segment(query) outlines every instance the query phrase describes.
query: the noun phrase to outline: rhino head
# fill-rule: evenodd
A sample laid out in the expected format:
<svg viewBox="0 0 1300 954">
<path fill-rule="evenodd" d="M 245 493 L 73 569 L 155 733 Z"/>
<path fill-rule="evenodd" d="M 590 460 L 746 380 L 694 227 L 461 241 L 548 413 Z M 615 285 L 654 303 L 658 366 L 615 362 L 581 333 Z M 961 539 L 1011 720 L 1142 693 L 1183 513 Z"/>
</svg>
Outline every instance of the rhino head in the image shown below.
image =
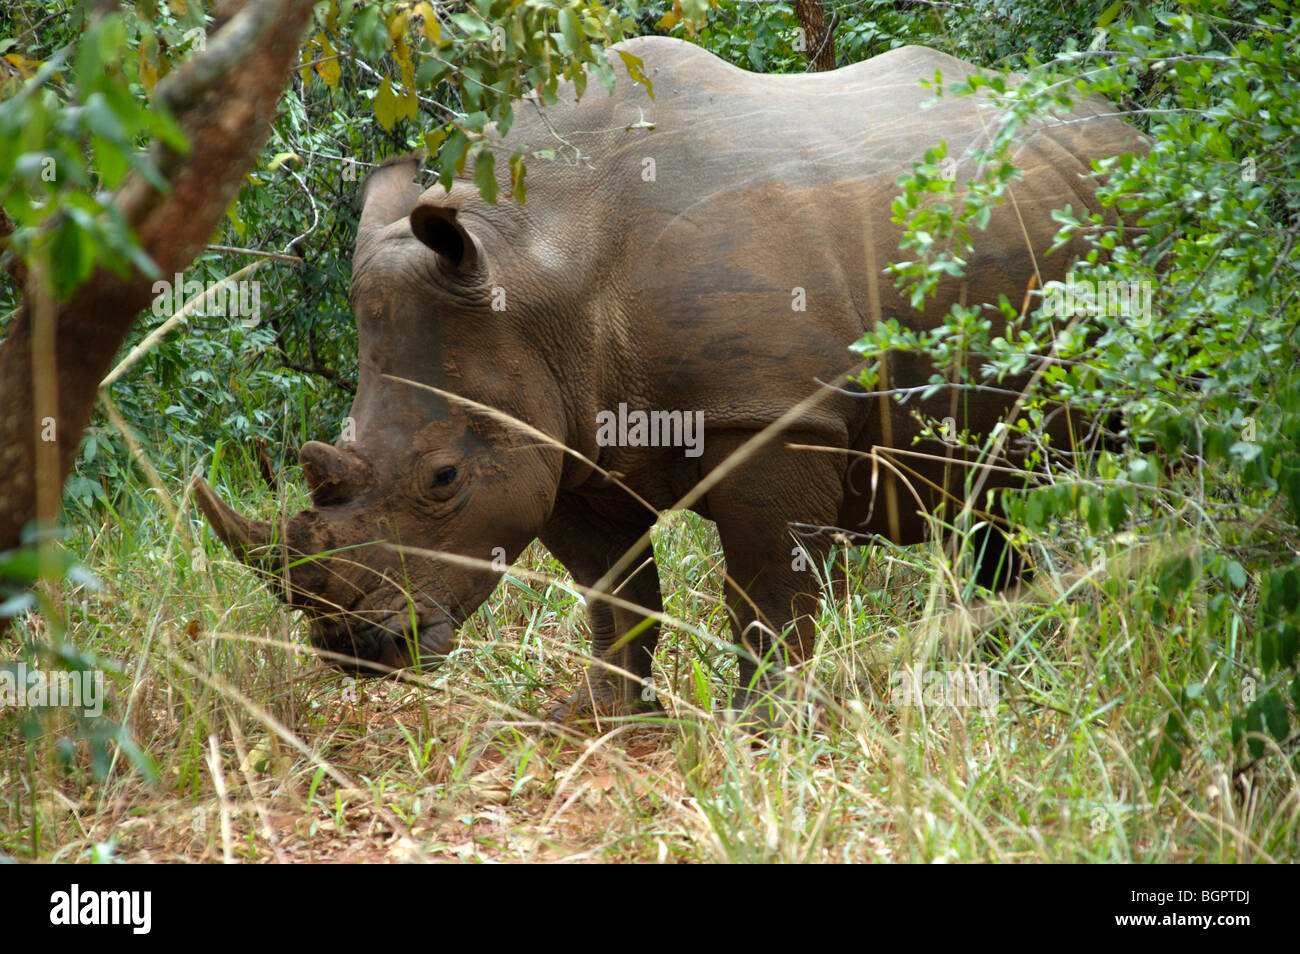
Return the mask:
<svg viewBox="0 0 1300 954">
<path fill-rule="evenodd" d="M 503 571 L 537 535 L 552 506 L 566 466 L 562 447 L 567 429 L 551 364 L 529 347 L 510 309 L 492 309 L 493 296 L 502 294 L 501 268 L 511 269 L 510 292 L 526 299 L 532 276 L 517 261 L 491 261 L 482 242 L 464 224 L 458 187 L 445 197 L 437 187 L 424 194 L 412 178 L 418 162 L 410 157 L 381 166 L 364 184 L 350 292 L 359 334 L 360 361 L 356 399 L 335 445 L 310 440 L 299 453 L 313 506 L 278 524 L 249 520 L 225 504 L 200 477 L 195 479 L 196 500 L 219 538 L 240 558 L 279 576 L 285 601 L 309 616 L 311 643 L 340 668 L 373 672 L 435 662 L 450 650 L 456 629 L 490 594 Z"/>
</svg>

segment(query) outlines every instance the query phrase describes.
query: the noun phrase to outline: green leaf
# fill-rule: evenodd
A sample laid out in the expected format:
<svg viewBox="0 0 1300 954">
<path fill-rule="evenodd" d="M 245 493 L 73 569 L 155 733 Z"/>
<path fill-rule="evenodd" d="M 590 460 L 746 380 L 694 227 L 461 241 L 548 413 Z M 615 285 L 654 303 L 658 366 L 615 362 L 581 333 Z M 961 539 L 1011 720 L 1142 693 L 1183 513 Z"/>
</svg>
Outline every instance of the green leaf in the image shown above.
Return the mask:
<svg viewBox="0 0 1300 954">
<path fill-rule="evenodd" d="M 1300 517 L 1300 468 L 1291 467 L 1286 469 L 1279 479 L 1294 516 Z"/>
<path fill-rule="evenodd" d="M 1272 736 L 1277 742 L 1284 742 L 1290 731 L 1289 718 L 1284 701 L 1276 691 L 1271 691 L 1252 702 L 1245 714 L 1242 727 L 1245 732 L 1257 734 L 1247 737 L 1247 747 L 1252 758 L 1258 759 L 1264 754 L 1265 740 L 1259 736 Z"/>
<path fill-rule="evenodd" d="M 705 22 L 710 4 L 708 0 L 682 0 L 681 5 L 684 16 L 688 26 L 701 25 Z"/>
<path fill-rule="evenodd" d="M 483 40 L 490 37 L 491 31 L 488 25 L 478 16 L 464 12 L 452 14 L 450 18 L 453 23 L 470 38 Z"/>
<path fill-rule="evenodd" d="M 1261 668 L 1265 674 L 1272 672 L 1275 667 L 1277 652 L 1276 654 L 1277 633 L 1272 627 L 1265 627 L 1258 632 L 1257 639 L 1257 651 Z"/>
<path fill-rule="evenodd" d="M 1099 30 L 1104 28 L 1112 22 L 1123 7 L 1123 0 L 1117 0 L 1102 13 L 1096 25 Z"/>
<path fill-rule="evenodd" d="M 389 36 L 387 25 L 376 6 L 365 6 L 356 15 L 352 31 L 355 41 L 368 62 L 377 64 L 382 58 L 388 46 Z"/>
<path fill-rule="evenodd" d="M 87 129 L 106 140 L 123 147 L 127 147 L 126 136 L 121 118 L 112 107 L 108 99 L 101 93 L 95 92 L 87 100 L 82 111 L 82 117 Z"/>
<path fill-rule="evenodd" d="M 479 189 L 484 200 L 491 204 L 495 204 L 497 200 L 498 187 L 495 175 L 495 156 L 489 147 L 485 146 L 475 155 L 474 174 L 474 183 Z"/>
<path fill-rule="evenodd" d="M 1118 531 L 1123 527 L 1127 514 L 1127 506 L 1122 492 L 1118 490 L 1112 490 L 1107 497 L 1107 517 L 1112 529 Z"/>
<path fill-rule="evenodd" d="M 1271 691 L 1258 700 L 1263 719 L 1268 731 L 1278 743 L 1284 742 L 1290 734 L 1290 722 L 1284 699 L 1275 691 Z"/>
<path fill-rule="evenodd" d="M 439 181 L 445 190 L 449 190 L 453 179 L 463 168 L 463 161 L 469 145 L 468 137 L 461 129 L 455 129 L 444 143 L 438 155 L 439 175 Z"/>
<path fill-rule="evenodd" d="M 1276 645 L 1276 661 L 1279 667 L 1292 667 L 1295 663 L 1297 655 L 1300 651 L 1300 630 L 1293 623 L 1284 623 L 1279 627 Z"/>
<path fill-rule="evenodd" d="M 1081 494 L 1079 504 L 1080 515 L 1085 519 L 1090 533 L 1095 536 L 1100 532 L 1103 515 L 1102 500 L 1098 497 L 1086 491 Z"/>
<path fill-rule="evenodd" d="M 462 99 L 466 108 L 472 112 L 480 109 L 484 93 L 484 87 L 481 71 L 473 67 L 463 66 L 460 71 L 460 87 Z"/>
<path fill-rule="evenodd" d="M 1139 458 L 1132 461 L 1129 466 L 1129 479 L 1136 483 L 1155 483 L 1157 471 L 1146 458 Z"/>
<path fill-rule="evenodd" d="M 110 142 L 97 135 L 91 135 L 91 145 L 96 163 L 105 187 L 109 189 L 116 189 L 121 183 L 130 165 L 128 156 L 119 143 Z"/>
<path fill-rule="evenodd" d="M 0 553 L 0 578 L 19 582 L 23 586 L 29 585 L 42 578 L 41 554 L 35 546 L 26 546 L 17 549 Z M 53 568 L 59 578 L 63 577 L 76 562 L 76 557 L 71 553 L 64 550 L 56 550 L 52 555 L 55 561 Z"/>
<path fill-rule="evenodd" d="M 1240 441 L 1233 444 L 1229 449 L 1230 454 L 1241 459 L 1245 463 L 1255 460 L 1264 449 L 1260 444 L 1246 441 Z"/>
<path fill-rule="evenodd" d="M 89 276 L 94 266 L 94 245 L 92 239 L 75 219 L 64 223 L 56 232 L 50 245 L 52 270 L 56 295 L 61 300 L 66 300 L 77 286 Z"/>
<path fill-rule="evenodd" d="M 1195 576 L 1194 563 L 1189 555 L 1181 554 L 1165 561 L 1162 565 L 1157 577 L 1157 590 L 1163 605 L 1163 612 L 1167 613 L 1169 608 L 1182 602 L 1182 594 L 1191 586 Z"/>
<path fill-rule="evenodd" d="M 426 89 L 433 87 L 440 83 L 450 75 L 451 69 L 450 65 L 435 57 L 430 56 L 423 59 L 416 73 L 416 80 L 418 87 Z"/>
<path fill-rule="evenodd" d="M 1159 785 L 1169 773 L 1178 771 L 1181 767 L 1187 740 L 1181 720 L 1176 712 L 1171 712 L 1168 716 L 1153 754 L 1151 768 L 1154 781 Z"/>
<path fill-rule="evenodd" d="M 1278 617 L 1296 612 L 1300 607 L 1300 575 L 1293 566 L 1284 570 L 1271 572 L 1266 578 L 1263 605 L 1268 616 Z"/>
<path fill-rule="evenodd" d="M 576 15 L 572 9 L 565 8 L 560 10 L 558 19 L 561 32 L 568 46 L 569 51 L 574 52 L 581 50 L 584 40 L 579 22 Z"/>
</svg>

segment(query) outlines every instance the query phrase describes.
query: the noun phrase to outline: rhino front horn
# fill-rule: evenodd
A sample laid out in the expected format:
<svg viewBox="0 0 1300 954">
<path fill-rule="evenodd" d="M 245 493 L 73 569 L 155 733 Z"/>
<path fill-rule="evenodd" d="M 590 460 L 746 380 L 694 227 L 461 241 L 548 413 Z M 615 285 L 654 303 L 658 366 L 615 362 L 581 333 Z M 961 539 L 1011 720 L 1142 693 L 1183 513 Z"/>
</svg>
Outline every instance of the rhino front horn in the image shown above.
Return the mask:
<svg viewBox="0 0 1300 954">
<path fill-rule="evenodd" d="M 201 476 L 195 475 L 193 482 L 194 494 L 200 509 L 217 536 L 232 552 L 241 561 L 250 565 L 264 565 L 269 563 L 274 554 L 266 549 L 275 541 L 272 525 L 268 522 L 251 520 L 236 512 L 223 501 Z"/>
</svg>

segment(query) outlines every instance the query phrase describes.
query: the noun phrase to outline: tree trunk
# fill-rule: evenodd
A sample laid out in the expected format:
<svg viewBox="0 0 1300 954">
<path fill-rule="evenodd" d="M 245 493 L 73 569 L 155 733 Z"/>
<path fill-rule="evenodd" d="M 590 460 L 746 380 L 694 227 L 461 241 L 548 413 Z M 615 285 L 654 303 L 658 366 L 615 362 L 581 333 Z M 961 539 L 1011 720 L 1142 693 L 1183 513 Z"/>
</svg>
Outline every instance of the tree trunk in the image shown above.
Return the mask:
<svg viewBox="0 0 1300 954">
<path fill-rule="evenodd" d="M 827 19 L 821 0 L 795 0 L 795 13 L 803 31 L 810 71 L 827 71 L 835 69 L 836 65 L 832 25 Z"/>
<path fill-rule="evenodd" d="M 301 36 L 316 0 L 237 0 L 223 5 L 216 20 L 223 25 L 210 37 L 205 50 L 157 84 L 153 98 L 168 103 L 191 144 L 184 156 L 156 143 L 151 155 L 171 189 L 163 195 L 133 172 L 114 197 L 114 203 L 167 280 L 190 265 L 214 231 L 265 141 L 279 98 L 297 58 Z M 63 481 L 71 469 L 96 401 L 99 385 L 126 334 L 153 297 L 153 280 L 134 269 L 123 278 L 100 268 L 63 303 L 49 296 L 38 266 L 23 277 L 24 300 L 0 353 L 0 552 L 18 545 L 22 528 L 35 518 L 45 522 L 57 518 Z"/>
</svg>

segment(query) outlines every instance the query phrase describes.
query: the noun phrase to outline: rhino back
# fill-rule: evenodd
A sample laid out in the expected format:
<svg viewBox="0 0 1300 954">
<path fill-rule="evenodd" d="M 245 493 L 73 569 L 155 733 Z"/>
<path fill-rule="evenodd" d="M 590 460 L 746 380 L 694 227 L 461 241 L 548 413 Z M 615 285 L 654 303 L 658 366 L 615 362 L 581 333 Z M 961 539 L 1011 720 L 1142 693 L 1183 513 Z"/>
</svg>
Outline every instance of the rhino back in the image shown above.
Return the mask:
<svg viewBox="0 0 1300 954">
<path fill-rule="evenodd" d="M 1015 204 L 999 207 L 962 283 L 950 282 L 921 314 L 910 308 L 882 269 L 897 258 L 901 229 L 889 221 L 898 179 L 931 147 L 945 140 L 960 181 L 974 172 L 974 151 L 985 146 L 996 117 L 983 96 L 934 98 L 919 82 L 941 71 L 945 85 L 972 73 L 971 65 L 924 47 L 904 47 L 828 74 L 762 75 L 745 72 L 686 42 L 643 37 L 621 46 L 641 58 L 655 97 L 620 71 L 614 94 L 593 85 L 577 103 L 567 87 L 543 118 L 532 104 L 522 104 L 501 150 L 554 148 L 557 159 L 530 161 L 525 210 L 492 208 L 466 200 L 501 232 L 518 235 L 517 247 L 560 289 L 555 299 L 582 302 L 577 334 L 590 338 L 588 392 L 598 409 L 626 400 L 631 406 L 703 409 L 708 427 L 760 427 L 854 364 L 847 347 L 879 318 L 896 317 L 913 327 L 935 323 L 954 300 L 994 303 L 1002 293 L 1018 303 L 1037 267 L 1040 281 L 1056 276 L 1041 258 L 1056 230 L 1049 211 L 1067 204 L 1097 210 L 1086 157 L 1133 148 L 1139 139 L 1130 126 L 1098 115 L 1109 109 L 1103 101 L 1084 104 L 1063 122 L 1042 123 L 1023 139 L 1016 155 L 1025 177 L 1013 186 Z M 859 401 L 832 400 L 812 416 L 811 426 L 833 442 L 855 442 L 870 411 Z"/>
</svg>

